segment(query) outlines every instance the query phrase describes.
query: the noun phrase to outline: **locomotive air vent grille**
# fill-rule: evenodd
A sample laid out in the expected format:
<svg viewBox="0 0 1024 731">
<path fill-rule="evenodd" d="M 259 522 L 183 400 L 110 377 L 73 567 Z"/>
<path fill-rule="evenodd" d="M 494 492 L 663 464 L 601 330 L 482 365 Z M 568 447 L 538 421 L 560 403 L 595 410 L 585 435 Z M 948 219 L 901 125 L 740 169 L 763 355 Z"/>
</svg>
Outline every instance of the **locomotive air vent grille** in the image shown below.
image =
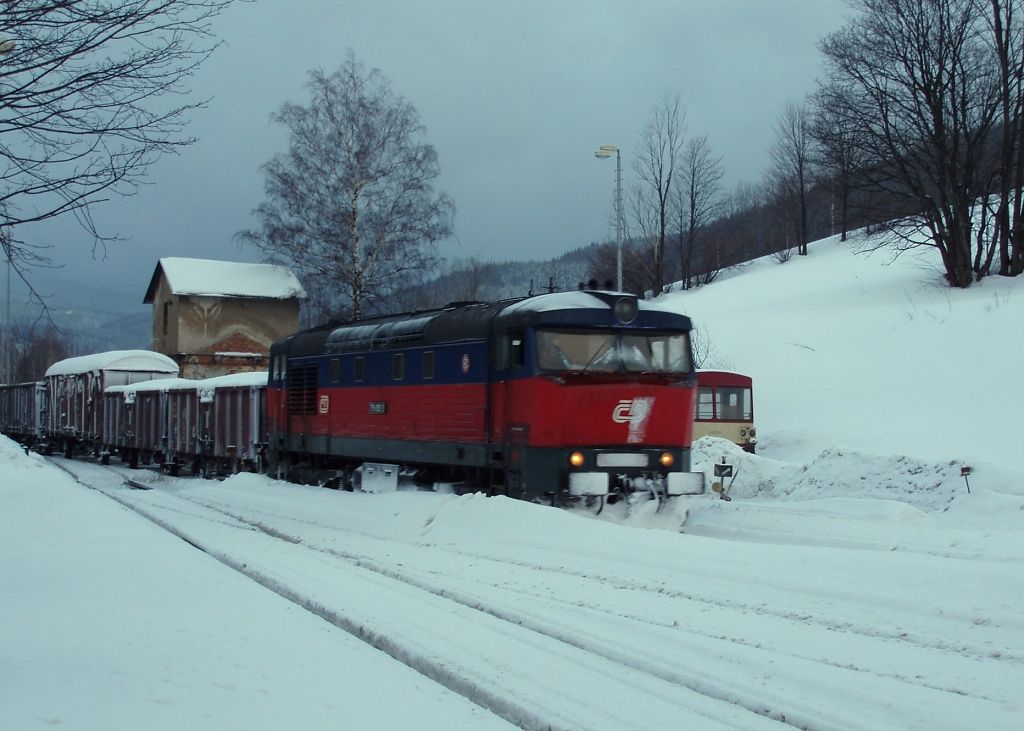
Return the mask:
<svg viewBox="0 0 1024 731">
<path fill-rule="evenodd" d="M 288 397 L 287 402 L 289 414 L 303 416 L 315 414 L 317 405 L 317 367 L 314 363 L 309 365 L 293 366 L 288 370 L 287 377 Z"/>
</svg>

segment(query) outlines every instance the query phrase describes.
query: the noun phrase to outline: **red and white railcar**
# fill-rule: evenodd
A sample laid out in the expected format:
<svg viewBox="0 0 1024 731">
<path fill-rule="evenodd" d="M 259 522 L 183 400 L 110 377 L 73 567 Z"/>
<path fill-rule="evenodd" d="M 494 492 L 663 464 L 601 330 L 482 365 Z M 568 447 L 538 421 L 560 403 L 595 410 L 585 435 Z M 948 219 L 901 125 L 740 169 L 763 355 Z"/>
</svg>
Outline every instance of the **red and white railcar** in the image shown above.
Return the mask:
<svg viewBox="0 0 1024 731">
<path fill-rule="evenodd" d="M 752 380 L 750 376 L 732 372 L 712 370 L 700 370 L 697 374 L 697 397 L 694 408 L 694 439 L 706 436 L 712 436 L 730 440 L 749 452 L 754 453 L 757 441 L 754 421 Z"/>
</svg>

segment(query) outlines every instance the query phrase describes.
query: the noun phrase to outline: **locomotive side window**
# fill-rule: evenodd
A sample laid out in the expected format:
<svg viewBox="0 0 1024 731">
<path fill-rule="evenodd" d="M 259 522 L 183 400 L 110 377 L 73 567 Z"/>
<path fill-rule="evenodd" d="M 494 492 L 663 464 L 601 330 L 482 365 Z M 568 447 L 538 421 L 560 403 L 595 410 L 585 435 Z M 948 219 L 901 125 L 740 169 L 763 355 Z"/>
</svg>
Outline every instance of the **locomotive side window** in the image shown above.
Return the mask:
<svg viewBox="0 0 1024 731">
<path fill-rule="evenodd" d="M 393 376 L 394 380 L 404 380 L 405 369 L 404 353 L 399 353 L 394 355 L 393 360 Z"/>
<path fill-rule="evenodd" d="M 333 384 L 339 382 L 340 378 L 340 360 L 337 358 L 332 358 L 330 362 L 330 380 Z"/>
<path fill-rule="evenodd" d="M 714 420 L 713 389 L 709 386 L 699 386 L 697 396 L 695 403 L 695 418 L 698 420 Z"/>
<path fill-rule="evenodd" d="M 364 356 L 356 356 L 353 361 L 353 382 L 361 382 L 364 380 L 365 370 Z"/>
<path fill-rule="evenodd" d="M 435 375 L 435 355 L 434 351 L 427 351 L 422 353 L 421 364 L 421 374 L 423 379 L 433 379 Z"/>
<path fill-rule="evenodd" d="M 514 331 L 509 334 L 508 339 L 508 367 L 512 369 L 522 367 L 525 363 L 525 335 L 523 331 Z"/>
</svg>

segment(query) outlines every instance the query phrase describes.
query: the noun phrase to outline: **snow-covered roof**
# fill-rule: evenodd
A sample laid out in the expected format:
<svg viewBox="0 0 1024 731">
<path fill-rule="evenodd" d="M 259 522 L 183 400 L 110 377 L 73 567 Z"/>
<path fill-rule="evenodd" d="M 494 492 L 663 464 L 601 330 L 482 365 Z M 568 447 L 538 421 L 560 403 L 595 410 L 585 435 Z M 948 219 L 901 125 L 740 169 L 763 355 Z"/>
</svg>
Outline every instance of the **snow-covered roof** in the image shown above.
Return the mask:
<svg viewBox="0 0 1024 731">
<path fill-rule="evenodd" d="M 212 391 L 218 388 L 259 386 L 268 384 L 268 371 L 254 371 L 214 377 L 202 380 L 178 378 L 168 378 L 123 385 L 110 386 L 105 389 L 110 393 L 126 393 L 155 390 L 159 391 L 186 390 Z"/>
<path fill-rule="evenodd" d="M 179 295 L 226 297 L 252 297 L 272 299 L 306 298 L 306 293 L 293 271 L 285 266 L 172 257 L 160 258 L 143 301 L 146 305 L 153 302 L 161 271 L 166 279 L 172 292 Z"/>
<path fill-rule="evenodd" d="M 46 371 L 45 376 L 65 375 L 101 371 L 141 371 L 178 374 L 179 368 L 176 362 L 165 355 L 145 350 L 119 350 L 69 358 L 55 363 Z"/>
<path fill-rule="evenodd" d="M 108 393 L 132 393 L 140 391 L 163 391 L 193 387 L 196 382 L 192 380 L 174 377 L 157 379 L 130 384 L 126 384 L 109 386 L 104 390 Z"/>
<path fill-rule="evenodd" d="M 268 372 L 264 370 L 231 374 L 205 379 L 198 383 L 201 389 L 215 388 L 253 386 L 266 385 L 268 381 Z"/>
</svg>

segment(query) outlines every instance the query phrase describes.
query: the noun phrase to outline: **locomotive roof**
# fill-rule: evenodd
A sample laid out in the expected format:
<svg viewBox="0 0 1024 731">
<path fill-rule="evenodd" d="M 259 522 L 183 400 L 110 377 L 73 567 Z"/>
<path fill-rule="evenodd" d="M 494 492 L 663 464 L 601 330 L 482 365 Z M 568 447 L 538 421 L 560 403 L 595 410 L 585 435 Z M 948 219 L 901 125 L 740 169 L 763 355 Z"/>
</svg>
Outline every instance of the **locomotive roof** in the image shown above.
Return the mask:
<svg viewBox="0 0 1024 731">
<path fill-rule="evenodd" d="M 75 357 L 56 362 L 47 369 L 45 376 L 67 375 L 85 373 L 95 371 L 137 371 L 178 374 L 179 370 L 177 363 L 165 355 L 145 350 L 120 350 Z"/>
<path fill-rule="evenodd" d="M 278 343 L 287 343 L 290 355 L 299 356 L 394 348 L 405 345 L 424 345 L 486 339 L 493 326 L 513 327 L 537 324 L 556 326 L 615 326 L 619 324 L 614 313 L 614 303 L 623 298 L 637 301 L 637 316 L 631 325 L 652 328 L 690 329 L 689 318 L 659 305 L 622 293 L 583 291 L 573 291 L 506 300 L 493 303 L 459 302 L 437 309 L 365 318 L 347 323 L 330 324 L 297 333 Z"/>
<path fill-rule="evenodd" d="M 657 303 L 637 298 L 633 295 L 619 292 L 584 290 L 541 295 L 512 302 L 505 307 L 498 320 L 504 325 L 595 326 L 617 326 L 621 324 L 615 313 L 615 304 L 620 300 L 633 300 L 636 304 L 636 318 L 628 324 L 638 327 L 681 329 L 688 329 L 692 326 L 688 317 Z"/>
</svg>

